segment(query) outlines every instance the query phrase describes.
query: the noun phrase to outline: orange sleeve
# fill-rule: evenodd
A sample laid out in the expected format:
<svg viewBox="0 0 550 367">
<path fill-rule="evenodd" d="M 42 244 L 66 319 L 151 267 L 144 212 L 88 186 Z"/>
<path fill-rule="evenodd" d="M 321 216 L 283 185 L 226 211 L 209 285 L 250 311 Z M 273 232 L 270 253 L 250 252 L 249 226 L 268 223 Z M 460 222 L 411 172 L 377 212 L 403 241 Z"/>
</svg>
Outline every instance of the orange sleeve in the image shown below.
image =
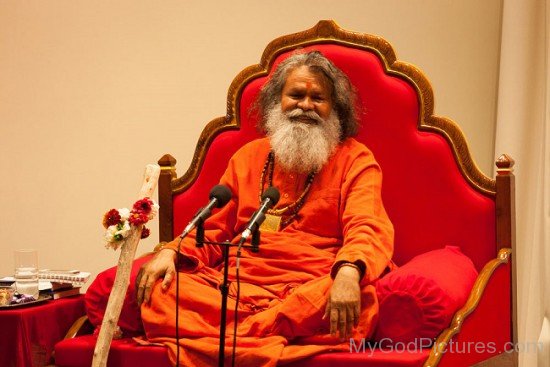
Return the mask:
<svg viewBox="0 0 550 367">
<path fill-rule="evenodd" d="M 387 215 L 382 202 L 381 196 L 382 174 L 379 166 L 369 150 L 362 146 L 359 154 L 352 154 L 352 158 L 344 169 L 348 169 L 342 184 L 341 192 L 342 204 L 340 208 L 340 216 L 343 238 L 343 244 L 337 254 L 331 272 L 331 277 L 335 276 L 341 264 L 347 261 L 356 265 L 362 270 L 362 281 L 369 283 L 379 277 L 389 263 L 393 253 L 393 227 Z"/>
</svg>

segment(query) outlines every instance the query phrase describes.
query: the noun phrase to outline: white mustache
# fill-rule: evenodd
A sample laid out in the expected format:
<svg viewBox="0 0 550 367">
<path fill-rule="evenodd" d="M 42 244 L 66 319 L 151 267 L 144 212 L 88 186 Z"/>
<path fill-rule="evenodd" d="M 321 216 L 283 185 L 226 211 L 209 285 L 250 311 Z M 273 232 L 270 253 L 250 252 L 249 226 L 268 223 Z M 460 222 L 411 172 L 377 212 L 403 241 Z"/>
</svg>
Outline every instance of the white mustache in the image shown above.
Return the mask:
<svg viewBox="0 0 550 367">
<path fill-rule="evenodd" d="M 301 117 L 306 117 L 314 120 L 321 124 L 325 121 L 314 111 L 304 111 L 300 108 L 296 108 L 286 113 L 287 118 L 291 119 L 295 119 Z"/>
</svg>

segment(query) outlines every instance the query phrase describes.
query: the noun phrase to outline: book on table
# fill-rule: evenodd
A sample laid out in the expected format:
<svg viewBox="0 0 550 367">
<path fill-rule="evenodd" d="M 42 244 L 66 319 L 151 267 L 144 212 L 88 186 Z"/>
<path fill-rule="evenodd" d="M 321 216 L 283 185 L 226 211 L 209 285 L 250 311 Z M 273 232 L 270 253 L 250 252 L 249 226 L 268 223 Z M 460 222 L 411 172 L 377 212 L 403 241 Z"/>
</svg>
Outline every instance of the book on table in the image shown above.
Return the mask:
<svg viewBox="0 0 550 367">
<path fill-rule="evenodd" d="M 39 285 L 40 295 L 46 297 L 54 299 L 58 299 L 77 295 L 81 294 L 80 292 L 81 286 L 73 286 L 72 284 L 68 283 L 49 282 L 49 281 L 40 280 Z"/>
<path fill-rule="evenodd" d="M 44 269 L 40 270 L 38 275 L 40 280 L 49 281 L 53 283 L 70 284 L 74 287 L 79 287 L 85 284 L 89 278 L 91 274 L 89 272 L 85 272 L 76 270 L 60 270 Z"/>
<path fill-rule="evenodd" d="M 58 299 L 79 295 L 80 293 L 80 287 L 72 287 L 74 288 L 69 288 L 58 290 L 52 290 L 51 294 L 53 299 Z"/>
</svg>

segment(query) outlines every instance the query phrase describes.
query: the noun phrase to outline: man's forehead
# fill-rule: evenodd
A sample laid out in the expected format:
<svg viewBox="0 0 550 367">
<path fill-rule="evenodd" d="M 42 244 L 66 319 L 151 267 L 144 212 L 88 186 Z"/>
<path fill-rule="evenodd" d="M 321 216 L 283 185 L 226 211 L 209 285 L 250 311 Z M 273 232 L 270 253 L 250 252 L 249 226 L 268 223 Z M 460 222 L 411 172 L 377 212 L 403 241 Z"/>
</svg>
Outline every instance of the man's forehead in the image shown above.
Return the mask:
<svg viewBox="0 0 550 367">
<path fill-rule="evenodd" d="M 290 70 L 286 77 L 285 82 L 285 87 L 290 87 L 289 82 L 295 87 L 300 86 L 304 86 L 310 88 L 318 86 L 329 91 L 332 89 L 332 84 L 329 79 L 324 73 L 320 71 L 305 65 L 303 65 Z"/>
</svg>

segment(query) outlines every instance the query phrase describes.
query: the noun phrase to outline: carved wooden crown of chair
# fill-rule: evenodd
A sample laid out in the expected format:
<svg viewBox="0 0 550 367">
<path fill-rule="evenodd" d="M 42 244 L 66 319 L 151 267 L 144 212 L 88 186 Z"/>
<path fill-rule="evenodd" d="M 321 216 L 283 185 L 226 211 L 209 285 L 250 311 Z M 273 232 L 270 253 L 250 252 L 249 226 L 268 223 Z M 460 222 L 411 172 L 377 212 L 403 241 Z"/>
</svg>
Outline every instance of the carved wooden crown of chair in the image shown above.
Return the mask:
<svg viewBox="0 0 550 367">
<path fill-rule="evenodd" d="M 450 245 L 457 246 L 470 258 L 479 273 L 467 302 L 457 311 L 449 326 L 440 333 L 432 348 L 428 348 L 421 353 L 392 352 L 369 355 L 365 353 L 337 353 L 318 355 L 296 365 L 302 366 L 357 365 L 366 366 L 385 365 L 466 366 L 492 358 L 509 357 L 503 350 L 516 341 L 513 286 L 515 274 L 511 259 L 514 237 L 514 191 L 513 160 L 504 155 L 497 161 L 497 177 L 493 180 L 480 172 L 470 155 L 464 136 L 452 120 L 433 115 L 434 98 L 430 84 L 423 74 L 412 65 L 398 61 L 390 44 L 380 37 L 345 31 L 331 21 L 322 21 L 309 30 L 281 37 L 271 42 L 263 53 L 260 63 L 244 69 L 233 81 L 228 92 L 227 115 L 210 121 L 201 135 L 190 167 L 184 175 L 178 178 L 176 172 L 176 160 L 168 154 L 158 160 L 162 170 L 159 182 L 160 226 L 160 241 L 168 241 L 180 233 L 199 207 L 204 204 L 210 190 L 219 180 L 231 155 L 244 144 L 260 136 L 256 128 L 257 116 L 248 111 L 272 70 L 295 49 L 319 50 L 347 74 L 357 90 L 360 103 L 361 128 L 357 138 L 372 150 L 384 173 L 383 194 L 384 204 L 395 228 L 395 252 L 393 260 L 399 265 L 405 264 L 415 256 Z M 113 341 L 109 365 L 124 366 L 131 361 L 160 358 L 160 363 L 168 363 L 161 347 L 144 350 L 127 341 Z M 56 364 L 63 366 L 87 365 L 71 362 L 71 354 L 91 355 L 93 337 L 80 337 L 60 343 L 56 349 Z M 484 351 L 453 353 L 444 350 L 453 344 L 482 343 Z"/>
</svg>

